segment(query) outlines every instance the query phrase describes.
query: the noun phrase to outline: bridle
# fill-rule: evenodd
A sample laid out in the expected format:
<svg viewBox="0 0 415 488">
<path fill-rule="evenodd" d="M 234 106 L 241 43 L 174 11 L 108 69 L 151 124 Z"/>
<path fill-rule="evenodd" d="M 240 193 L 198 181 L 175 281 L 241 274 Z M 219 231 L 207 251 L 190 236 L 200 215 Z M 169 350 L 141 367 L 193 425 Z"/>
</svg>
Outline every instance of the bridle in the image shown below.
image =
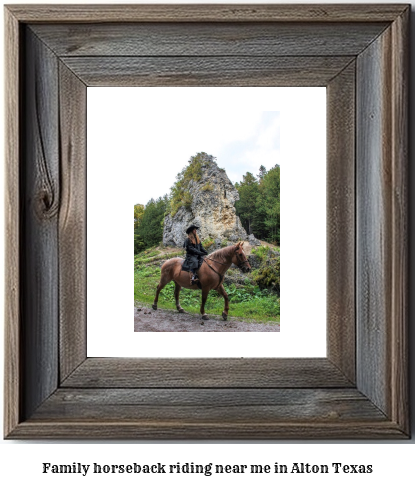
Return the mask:
<svg viewBox="0 0 415 488">
<path fill-rule="evenodd" d="M 238 262 L 238 268 L 241 269 L 243 264 L 248 263 L 249 263 L 248 259 L 243 260 L 243 256 L 239 253 L 238 254 L 238 250 L 236 248 L 235 252 Z M 215 262 L 222 265 L 224 265 L 227 263 L 222 263 L 211 258 L 207 256 L 206 256 L 202 259 L 207 259 L 211 261 Z M 206 263 L 209 267 L 210 267 L 208 263 Z M 212 268 L 215 272 L 218 272 Z M 240 258 L 241 256 L 242 260 Z"/>
<path fill-rule="evenodd" d="M 217 270 L 216 270 L 208 263 L 204 260 L 209 260 L 216 263 L 223 265 L 227 264 L 226 263 L 222 263 L 211 258 L 207 256 L 206 255 L 203 259 L 207 266 L 218 275 L 220 279 L 218 284 L 214 289 L 216 290 L 222 283 L 225 275 L 220 274 Z M 238 268 L 242 270 L 242 265 L 249 261 L 246 259 L 242 261 L 239 258 L 240 254 L 239 254 L 237 249 L 235 249 L 235 253 L 237 256 L 238 264 Z"/>
<path fill-rule="evenodd" d="M 242 265 L 246 263 L 249 263 L 248 259 L 243 260 L 238 259 L 241 257 L 243 259 L 243 257 L 242 253 L 238 253 L 238 252 L 236 249 L 235 252 L 238 262 L 238 268 L 240 268 L 241 270 Z"/>
</svg>

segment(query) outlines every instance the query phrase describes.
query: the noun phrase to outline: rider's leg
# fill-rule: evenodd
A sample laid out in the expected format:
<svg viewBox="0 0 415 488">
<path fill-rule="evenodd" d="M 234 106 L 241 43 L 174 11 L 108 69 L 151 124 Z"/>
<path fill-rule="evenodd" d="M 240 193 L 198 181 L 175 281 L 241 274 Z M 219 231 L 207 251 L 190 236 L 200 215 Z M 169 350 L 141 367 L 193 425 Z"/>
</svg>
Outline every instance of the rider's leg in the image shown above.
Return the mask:
<svg viewBox="0 0 415 488">
<path fill-rule="evenodd" d="M 199 279 L 197 273 L 197 268 L 191 270 L 192 274 L 191 280 L 191 284 L 193 284 L 198 281 L 199 281 Z"/>
</svg>

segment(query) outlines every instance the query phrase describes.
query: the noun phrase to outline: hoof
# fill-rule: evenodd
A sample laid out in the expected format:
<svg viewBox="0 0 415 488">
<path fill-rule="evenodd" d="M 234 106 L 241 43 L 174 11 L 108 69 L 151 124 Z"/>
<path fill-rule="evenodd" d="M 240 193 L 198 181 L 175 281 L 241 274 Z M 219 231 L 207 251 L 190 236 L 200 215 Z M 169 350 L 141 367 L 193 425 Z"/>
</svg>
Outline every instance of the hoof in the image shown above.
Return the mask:
<svg viewBox="0 0 415 488">
<path fill-rule="evenodd" d="M 157 310 L 157 305 L 155 304 L 153 304 L 152 307 L 153 310 Z"/>
<path fill-rule="evenodd" d="M 209 320 L 209 317 L 207 315 L 203 315 L 202 318 L 204 320 Z"/>
<path fill-rule="evenodd" d="M 177 309 L 179 313 L 185 313 L 185 310 L 183 308 L 179 308 Z"/>
<path fill-rule="evenodd" d="M 222 316 L 224 321 L 227 321 L 228 315 L 224 312 L 222 312 Z"/>
</svg>

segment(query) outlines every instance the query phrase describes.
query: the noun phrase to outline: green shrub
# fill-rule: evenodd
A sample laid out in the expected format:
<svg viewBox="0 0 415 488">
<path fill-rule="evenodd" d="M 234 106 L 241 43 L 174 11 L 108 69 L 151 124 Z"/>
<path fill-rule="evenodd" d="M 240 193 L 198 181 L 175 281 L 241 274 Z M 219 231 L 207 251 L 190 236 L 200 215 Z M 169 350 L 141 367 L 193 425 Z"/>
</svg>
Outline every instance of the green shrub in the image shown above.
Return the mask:
<svg viewBox="0 0 415 488">
<path fill-rule="evenodd" d="M 266 289 L 271 290 L 279 294 L 280 292 L 280 259 L 279 255 L 278 255 L 267 258 L 263 263 L 260 268 L 256 271 L 255 276 L 255 281 L 261 289 Z"/>
<path fill-rule="evenodd" d="M 191 157 L 187 165 L 177 176 L 174 184 L 171 189 L 171 214 L 173 217 L 182 206 L 190 208 L 192 201 L 192 196 L 189 191 L 188 188 L 191 181 L 198 182 L 202 176 L 202 167 L 211 164 L 211 161 L 215 161 L 213 157 L 201 152 Z"/>
<path fill-rule="evenodd" d="M 181 189 L 172 192 L 173 197 L 170 204 L 171 212 L 171 216 L 174 216 L 181 207 L 186 207 L 184 208 L 190 209 L 193 201 L 193 197 L 189 191 Z"/>
<path fill-rule="evenodd" d="M 207 182 L 201 189 L 203 191 L 213 191 L 214 187 L 212 183 L 211 182 Z"/>
<path fill-rule="evenodd" d="M 262 263 L 265 259 L 266 259 L 270 251 L 270 249 L 269 247 L 265 245 L 260 245 L 262 246 L 255 247 L 252 249 L 252 253 L 259 257 Z"/>
<path fill-rule="evenodd" d="M 222 240 L 221 245 L 222 248 L 227 247 L 229 244 L 229 242 L 227 238 L 226 238 Z"/>
<path fill-rule="evenodd" d="M 215 241 L 214 240 L 213 238 L 209 237 L 203 241 L 202 244 L 205 249 L 207 249 L 213 245 Z"/>
</svg>

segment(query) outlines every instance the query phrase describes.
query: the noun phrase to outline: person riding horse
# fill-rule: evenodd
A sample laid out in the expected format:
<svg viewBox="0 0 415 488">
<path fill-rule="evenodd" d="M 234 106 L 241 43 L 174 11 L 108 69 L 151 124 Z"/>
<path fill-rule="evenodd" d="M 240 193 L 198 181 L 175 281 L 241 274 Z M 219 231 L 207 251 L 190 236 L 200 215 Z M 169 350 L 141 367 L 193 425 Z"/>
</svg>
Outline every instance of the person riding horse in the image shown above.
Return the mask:
<svg viewBox="0 0 415 488">
<path fill-rule="evenodd" d="M 185 240 L 183 246 L 186 251 L 186 256 L 182 268 L 185 271 L 192 271 L 191 284 L 192 285 L 196 284 L 199 280 L 197 275 L 197 271 L 200 267 L 203 261 L 201 257 L 208 254 L 204 248 L 197 234 L 198 226 L 192 225 L 185 231 L 188 236 Z"/>
</svg>

